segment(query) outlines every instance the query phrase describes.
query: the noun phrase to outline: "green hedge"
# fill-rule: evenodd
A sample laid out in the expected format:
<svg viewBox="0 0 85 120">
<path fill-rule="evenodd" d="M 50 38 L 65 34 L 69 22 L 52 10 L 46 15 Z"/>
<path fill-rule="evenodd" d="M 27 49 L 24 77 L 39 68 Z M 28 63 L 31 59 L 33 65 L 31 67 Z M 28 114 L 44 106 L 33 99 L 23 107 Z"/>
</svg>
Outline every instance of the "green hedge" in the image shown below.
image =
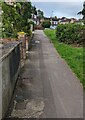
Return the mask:
<svg viewBox="0 0 85 120">
<path fill-rule="evenodd" d="M 56 35 L 57 39 L 61 42 L 63 42 L 67 44 L 71 44 L 75 43 L 78 44 L 82 44 L 83 42 L 83 31 L 85 28 L 85 26 L 80 24 L 76 24 L 70 23 L 68 24 L 59 24 L 57 27 L 56 31 Z"/>
<path fill-rule="evenodd" d="M 51 24 L 52 23 L 48 20 L 46 20 L 42 23 L 42 27 L 46 28 L 50 28 Z"/>
</svg>

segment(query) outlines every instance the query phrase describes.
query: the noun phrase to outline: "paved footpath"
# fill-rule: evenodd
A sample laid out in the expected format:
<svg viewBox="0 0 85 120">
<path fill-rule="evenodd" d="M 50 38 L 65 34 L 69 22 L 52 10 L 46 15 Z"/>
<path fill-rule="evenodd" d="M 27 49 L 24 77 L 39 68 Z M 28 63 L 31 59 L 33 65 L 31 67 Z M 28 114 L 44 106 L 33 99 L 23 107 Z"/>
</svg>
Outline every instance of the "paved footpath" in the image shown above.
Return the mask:
<svg viewBox="0 0 85 120">
<path fill-rule="evenodd" d="M 34 38 L 32 42 L 32 47 L 28 55 L 28 60 L 26 60 L 25 66 L 20 77 L 18 81 L 18 85 L 17 85 L 14 98 L 14 102 L 11 114 L 9 114 L 10 119 L 11 118 L 13 117 L 26 118 L 72 118 L 83 118 L 83 89 L 78 79 L 67 64 L 66 63 L 60 56 L 55 49 L 52 43 L 50 43 L 49 39 L 44 34 L 42 30 L 36 30 L 35 33 Z"/>
</svg>

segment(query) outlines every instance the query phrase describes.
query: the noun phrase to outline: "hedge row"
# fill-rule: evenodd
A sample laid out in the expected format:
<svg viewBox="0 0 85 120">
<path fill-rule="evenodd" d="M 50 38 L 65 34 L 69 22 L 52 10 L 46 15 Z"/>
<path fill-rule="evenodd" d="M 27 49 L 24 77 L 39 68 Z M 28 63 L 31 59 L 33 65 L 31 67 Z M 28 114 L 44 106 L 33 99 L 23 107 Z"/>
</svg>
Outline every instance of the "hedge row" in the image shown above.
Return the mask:
<svg viewBox="0 0 85 120">
<path fill-rule="evenodd" d="M 59 24 L 56 29 L 56 35 L 57 39 L 61 42 L 63 42 L 67 44 L 73 44 L 74 43 L 79 44 L 83 44 L 83 31 L 85 30 L 85 26 L 80 24 L 75 24 L 69 23 L 71 24 Z"/>
<path fill-rule="evenodd" d="M 48 20 L 46 20 L 42 23 L 42 27 L 45 28 L 50 28 L 51 24 L 52 23 Z"/>
</svg>

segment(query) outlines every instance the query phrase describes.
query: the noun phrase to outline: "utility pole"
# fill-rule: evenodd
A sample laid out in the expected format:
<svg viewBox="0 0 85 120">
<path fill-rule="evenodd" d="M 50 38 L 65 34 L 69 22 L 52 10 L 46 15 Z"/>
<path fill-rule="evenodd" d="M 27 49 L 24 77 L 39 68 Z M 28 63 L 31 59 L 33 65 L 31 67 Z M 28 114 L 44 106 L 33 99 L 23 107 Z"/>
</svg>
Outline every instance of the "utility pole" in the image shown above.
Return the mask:
<svg viewBox="0 0 85 120">
<path fill-rule="evenodd" d="M 52 18 L 53 15 L 53 10 L 51 16 Z"/>
<path fill-rule="evenodd" d="M 53 12 L 52 10 L 51 19 L 51 26 L 52 24 L 52 20 Z"/>
</svg>

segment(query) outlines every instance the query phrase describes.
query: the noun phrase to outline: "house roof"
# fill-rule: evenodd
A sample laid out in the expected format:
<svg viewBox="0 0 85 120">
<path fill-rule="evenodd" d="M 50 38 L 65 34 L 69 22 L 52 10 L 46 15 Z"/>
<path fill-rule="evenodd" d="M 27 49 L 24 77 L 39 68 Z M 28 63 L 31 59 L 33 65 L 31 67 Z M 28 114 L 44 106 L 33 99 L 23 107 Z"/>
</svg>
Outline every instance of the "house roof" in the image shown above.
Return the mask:
<svg viewBox="0 0 85 120">
<path fill-rule="evenodd" d="M 58 19 L 56 18 L 52 18 L 53 21 L 58 21 Z"/>
<path fill-rule="evenodd" d="M 70 22 L 72 20 L 68 19 L 64 19 L 66 20 L 62 20 L 59 22 Z"/>
</svg>

